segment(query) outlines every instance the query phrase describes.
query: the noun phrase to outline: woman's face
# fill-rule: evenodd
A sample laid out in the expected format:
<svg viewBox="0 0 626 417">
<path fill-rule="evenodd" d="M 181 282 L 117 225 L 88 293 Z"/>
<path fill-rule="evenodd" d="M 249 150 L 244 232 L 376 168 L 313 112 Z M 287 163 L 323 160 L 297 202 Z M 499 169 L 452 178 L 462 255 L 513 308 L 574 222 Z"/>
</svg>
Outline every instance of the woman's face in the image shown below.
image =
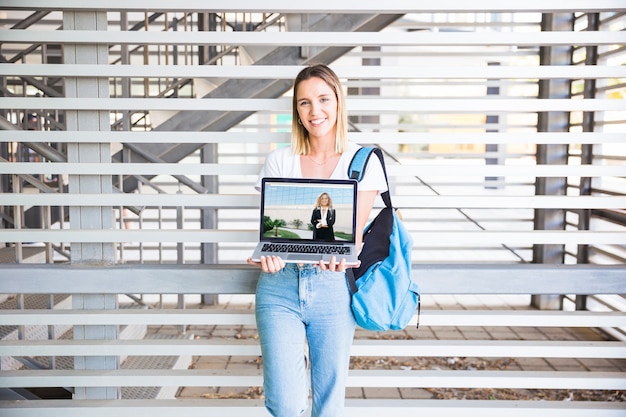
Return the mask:
<svg viewBox="0 0 626 417">
<path fill-rule="evenodd" d="M 329 204 L 329 199 L 328 195 L 325 194 L 320 197 L 320 202 L 321 206 L 328 206 Z"/>
<path fill-rule="evenodd" d="M 309 133 L 309 138 L 319 138 L 330 137 L 333 141 L 336 136 L 337 110 L 338 103 L 334 91 L 321 78 L 315 77 L 299 82 L 297 89 L 296 100 L 298 114 L 303 126 Z"/>
</svg>

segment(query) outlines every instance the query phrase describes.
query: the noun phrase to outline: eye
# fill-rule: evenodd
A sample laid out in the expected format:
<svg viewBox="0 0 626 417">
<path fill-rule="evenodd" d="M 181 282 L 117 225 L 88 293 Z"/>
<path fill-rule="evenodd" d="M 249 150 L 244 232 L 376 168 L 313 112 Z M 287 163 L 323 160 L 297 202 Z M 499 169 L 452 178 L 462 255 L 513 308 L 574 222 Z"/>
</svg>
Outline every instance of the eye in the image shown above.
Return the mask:
<svg viewBox="0 0 626 417">
<path fill-rule="evenodd" d="M 302 100 L 299 102 L 300 106 L 304 106 L 309 104 L 309 101 L 307 100 Z"/>
</svg>

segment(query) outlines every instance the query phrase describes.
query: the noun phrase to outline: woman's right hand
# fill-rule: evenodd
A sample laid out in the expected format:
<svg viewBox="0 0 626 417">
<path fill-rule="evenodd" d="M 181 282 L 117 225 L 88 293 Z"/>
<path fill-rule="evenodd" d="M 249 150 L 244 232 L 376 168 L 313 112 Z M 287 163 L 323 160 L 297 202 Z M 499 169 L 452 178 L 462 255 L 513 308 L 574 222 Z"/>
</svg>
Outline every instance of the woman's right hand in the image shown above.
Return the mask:
<svg viewBox="0 0 626 417">
<path fill-rule="evenodd" d="M 268 273 L 272 273 L 277 272 L 284 268 L 286 263 L 283 259 L 277 256 L 260 256 L 260 262 L 253 261 L 251 258 L 246 259 L 248 264 L 253 265 L 260 266 L 262 271 Z"/>
</svg>

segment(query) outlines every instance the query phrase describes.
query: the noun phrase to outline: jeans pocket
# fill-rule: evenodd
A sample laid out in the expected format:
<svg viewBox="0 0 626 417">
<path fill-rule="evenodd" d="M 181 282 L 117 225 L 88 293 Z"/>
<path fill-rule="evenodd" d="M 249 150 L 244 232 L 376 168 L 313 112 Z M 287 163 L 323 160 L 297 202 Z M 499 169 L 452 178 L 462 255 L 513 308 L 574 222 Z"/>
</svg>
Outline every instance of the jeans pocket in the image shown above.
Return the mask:
<svg viewBox="0 0 626 417">
<path fill-rule="evenodd" d="M 320 271 L 320 275 L 323 279 L 332 281 L 336 281 L 345 280 L 346 278 L 345 272 L 332 271 L 328 270 L 323 270 L 325 271 Z"/>
</svg>

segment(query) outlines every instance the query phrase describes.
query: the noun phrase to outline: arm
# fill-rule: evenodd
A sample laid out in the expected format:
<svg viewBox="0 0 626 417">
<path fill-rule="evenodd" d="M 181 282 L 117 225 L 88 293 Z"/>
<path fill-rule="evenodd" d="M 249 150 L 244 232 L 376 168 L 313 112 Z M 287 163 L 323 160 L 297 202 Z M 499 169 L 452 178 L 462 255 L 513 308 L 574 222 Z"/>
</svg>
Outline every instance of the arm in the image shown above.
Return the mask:
<svg viewBox="0 0 626 417">
<path fill-rule="evenodd" d="M 335 209 L 330 209 L 328 213 L 327 220 L 327 222 L 328 226 L 332 228 L 334 226 L 335 220 L 335 216 L 336 212 Z"/>
<path fill-rule="evenodd" d="M 311 222 L 315 228 L 320 221 L 321 217 L 321 213 L 320 210 L 316 209 L 315 208 L 312 212 Z"/>
</svg>

